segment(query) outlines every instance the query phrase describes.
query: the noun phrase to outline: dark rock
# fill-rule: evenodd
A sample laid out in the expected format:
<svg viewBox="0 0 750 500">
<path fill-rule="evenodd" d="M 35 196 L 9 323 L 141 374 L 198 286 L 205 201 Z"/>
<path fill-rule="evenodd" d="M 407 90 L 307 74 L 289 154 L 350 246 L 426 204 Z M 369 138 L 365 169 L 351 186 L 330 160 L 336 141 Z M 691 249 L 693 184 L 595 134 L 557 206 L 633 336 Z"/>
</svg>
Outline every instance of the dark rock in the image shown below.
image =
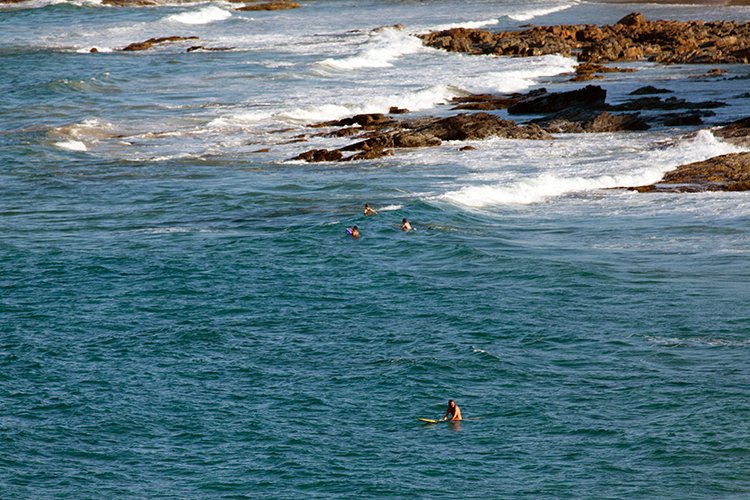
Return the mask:
<svg viewBox="0 0 750 500">
<path fill-rule="evenodd" d="M 300 4 L 294 2 L 280 1 L 273 2 L 269 2 L 259 3 L 243 6 L 235 10 L 242 11 L 270 11 L 292 9 L 300 7 Z"/>
<path fill-rule="evenodd" d="M 268 148 L 264 148 L 260 149 L 252 151 L 252 153 L 265 153 L 270 152 L 270 149 Z"/>
<path fill-rule="evenodd" d="M 198 40 L 199 38 L 195 36 L 184 37 L 178 36 L 168 36 L 170 37 L 152 38 L 141 42 L 132 43 L 120 50 L 125 51 L 140 51 L 150 49 L 155 45 L 172 42 L 178 42 L 192 40 Z"/>
<path fill-rule="evenodd" d="M 650 129 L 649 125 L 642 119 L 638 113 L 632 114 L 621 114 L 613 115 L 609 113 L 595 110 L 576 108 L 568 108 L 561 111 L 533 121 L 533 122 L 542 125 L 549 133 L 597 133 L 627 131 L 640 131 Z"/>
<path fill-rule="evenodd" d="M 627 111 L 657 109 L 665 110 L 688 109 L 709 109 L 726 106 L 727 104 L 723 102 L 714 101 L 692 102 L 672 97 L 663 100 L 661 97 L 643 97 L 636 99 L 630 100 L 618 105 L 612 105 L 607 108 L 616 111 Z"/>
<path fill-rule="evenodd" d="M 234 50 L 234 47 L 207 47 L 199 45 L 189 47 L 186 51 L 189 52 L 194 52 L 198 51 L 203 52 L 228 51 Z"/>
<path fill-rule="evenodd" d="M 373 160 L 379 158 L 386 156 L 393 156 L 394 152 L 390 149 L 378 149 L 376 150 L 372 150 L 364 151 L 342 159 L 341 161 Z"/>
<path fill-rule="evenodd" d="M 100 51 L 95 47 L 89 50 L 90 53 L 97 53 Z"/>
<path fill-rule="evenodd" d="M 396 106 L 391 106 L 389 109 L 389 114 L 402 114 L 409 113 L 409 110 L 405 108 L 400 108 Z"/>
<path fill-rule="evenodd" d="M 693 126 L 702 124 L 703 120 L 700 113 L 694 113 L 683 114 L 685 113 L 672 113 L 660 116 L 658 120 L 666 126 Z"/>
<path fill-rule="evenodd" d="M 683 165 L 665 174 L 662 180 L 658 183 L 650 185 L 628 188 L 640 192 L 693 192 L 716 191 L 745 191 L 750 190 L 750 152 L 743 152 L 717 156 L 707 160 Z"/>
<path fill-rule="evenodd" d="M 360 114 L 344 119 L 318 123 L 310 126 L 313 127 L 339 127 L 357 125 L 364 127 L 379 127 L 389 123 L 393 123 L 393 119 L 387 117 L 381 113 L 371 113 L 369 114 Z"/>
<path fill-rule="evenodd" d="M 307 162 L 327 162 L 338 161 L 342 159 L 343 155 L 341 151 L 337 150 L 315 149 L 303 153 L 292 159 L 295 160 L 303 160 Z"/>
<path fill-rule="evenodd" d="M 477 148 L 471 145 L 467 145 L 462 147 L 458 150 L 463 151 L 472 151 L 477 149 Z"/>
<path fill-rule="evenodd" d="M 656 94 L 670 93 L 674 92 L 668 89 L 654 87 L 654 86 L 649 85 L 647 86 L 641 87 L 629 93 L 629 95 L 645 95 Z"/>
<path fill-rule="evenodd" d="M 581 89 L 567 92 L 552 93 L 548 93 L 523 99 L 508 108 L 509 114 L 540 114 L 557 112 L 563 109 L 573 107 L 587 109 L 604 109 L 607 91 L 598 86 L 593 86 L 589 85 Z"/>
</svg>

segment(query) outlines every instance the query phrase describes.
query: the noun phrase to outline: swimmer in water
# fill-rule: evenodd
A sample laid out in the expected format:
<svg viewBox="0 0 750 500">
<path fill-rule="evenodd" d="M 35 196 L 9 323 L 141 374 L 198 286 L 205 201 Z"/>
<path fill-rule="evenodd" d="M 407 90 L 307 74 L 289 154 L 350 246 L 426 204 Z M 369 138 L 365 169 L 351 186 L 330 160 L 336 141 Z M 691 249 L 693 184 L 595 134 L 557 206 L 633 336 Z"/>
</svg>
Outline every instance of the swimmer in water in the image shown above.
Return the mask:
<svg viewBox="0 0 750 500">
<path fill-rule="evenodd" d="M 402 222 L 401 229 L 404 231 L 412 231 L 413 229 L 411 225 L 407 219 L 403 217 Z"/>
<path fill-rule="evenodd" d="M 458 421 L 462 420 L 461 410 L 452 398 L 448 403 L 447 409 L 445 415 L 442 420 Z"/>
<path fill-rule="evenodd" d="M 354 225 L 349 231 L 349 234 L 354 238 L 359 238 L 360 236 L 359 229 L 358 231 L 358 226 Z"/>
<path fill-rule="evenodd" d="M 378 214 L 378 212 L 372 208 L 366 203 L 364 205 L 363 214 L 366 216 L 370 216 Z"/>
</svg>

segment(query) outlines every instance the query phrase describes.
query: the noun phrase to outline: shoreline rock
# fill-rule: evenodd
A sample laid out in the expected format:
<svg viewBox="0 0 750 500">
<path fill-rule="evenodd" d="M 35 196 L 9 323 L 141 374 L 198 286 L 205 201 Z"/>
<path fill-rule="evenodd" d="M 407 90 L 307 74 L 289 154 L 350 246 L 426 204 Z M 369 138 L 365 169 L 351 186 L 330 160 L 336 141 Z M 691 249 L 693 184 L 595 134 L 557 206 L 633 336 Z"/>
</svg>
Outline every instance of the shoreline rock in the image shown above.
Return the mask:
<svg viewBox="0 0 750 500">
<path fill-rule="evenodd" d="M 745 191 L 750 190 L 750 152 L 741 152 L 717 156 L 704 161 L 696 162 L 680 166 L 676 169 L 666 173 L 660 182 L 651 185 L 631 187 L 627 189 L 643 193 L 681 193 L 719 191 Z"/>
<path fill-rule="evenodd" d="M 449 51 L 475 54 L 529 57 L 552 54 L 575 55 L 580 62 L 598 64 L 645 60 L 667 64 L 748 64 L 750 57 L 750 23 L 741 23 L 734 21 L 677 21 L 663 20 L 649 21 L 642 14 L 635 12 L 624 17 L 613 25 L 571 25 L 537 26 L 520 31 L 491 32 L 477 29 L 456 28 L 419 35 L 424 45 Z"/>
</svg>

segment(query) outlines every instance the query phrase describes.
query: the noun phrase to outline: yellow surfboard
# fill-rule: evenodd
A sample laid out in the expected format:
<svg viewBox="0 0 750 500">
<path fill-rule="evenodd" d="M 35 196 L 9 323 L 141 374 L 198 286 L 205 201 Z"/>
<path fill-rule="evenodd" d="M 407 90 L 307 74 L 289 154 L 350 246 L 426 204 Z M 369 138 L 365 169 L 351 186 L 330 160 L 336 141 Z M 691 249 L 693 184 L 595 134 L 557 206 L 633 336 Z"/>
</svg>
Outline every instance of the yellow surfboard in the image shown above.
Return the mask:
<svg viewBox="0 0 750 500">
<path fill-rule="evenodd" d="M 424 423 L 433 424 L 437 423 L 438 421 L 436 420 L 424 418 L 418 418 L 418 420 Z"/>
</svg>

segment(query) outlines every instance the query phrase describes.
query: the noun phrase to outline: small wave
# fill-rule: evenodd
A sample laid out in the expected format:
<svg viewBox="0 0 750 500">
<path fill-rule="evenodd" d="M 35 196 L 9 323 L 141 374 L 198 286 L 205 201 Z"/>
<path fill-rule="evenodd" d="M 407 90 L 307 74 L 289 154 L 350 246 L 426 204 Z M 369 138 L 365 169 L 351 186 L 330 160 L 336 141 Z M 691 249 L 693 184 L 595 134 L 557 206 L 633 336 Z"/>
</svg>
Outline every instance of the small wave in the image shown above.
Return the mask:
<svg viewBox="0 0 750 500">
<path fill-rule="evenodd" d="M 265 120 L 273 116 L 271 113 L 259 111 L 249 111 L 231 115 L 226 115 L 215 119 L 208 123 L 207 127 L 216 129 L 237 128 L 242 128 Z"/>
<path fill-rule="evenodd" d="M 523 205 L 539 203 L 551 198 L 574 193 L 601 189 L 652 184 L 658 182 L 664 173 L 675 168 L 679 165 L 703 160 L 715 156 L 741 151 L 740 148 L 719 140 L 710 131 L 702 130 L 692 139 L 680 142 L 664 157 L 645 162 L 648 166 L 627 174 L 569 177 L 547 173 L 534 177 L 506 183 L 469 186 L 443 194 L 437 197 L 450 203 L 471 208 L 479 208 L 502 205 Z"/>
<path fill-rule="evenodd" d="M 184 233 L 191 232 L 193 229 L 186 227 L 165 227 L 163 228 L 147 228 L 140 231 L 141 232 L 149 234 L 163 234 L 180 233 Z"/>
<path fill-rule="evenodd" d="M 83 152 L 88 150 L 86 144 L 81 141 L 71 140 L 67 140 L 69 141 L 65 141 L 57 142 L 53 143 L 54 146 L 64 150 L 75 151 Z"/>
<path fill-rule="evenodd" d="M 305 108 L 300 108 L 274 115 L 274 117 L 283 120 L 300 123 L 308 123 L 338 119 L 356 114 L 367 113 L 387 113 L 391 106 L 406 108 L 412 111 L 417 111 L 431 108 L 438 104 L 447 102 L 454 97 L 469 94 L 465 91 L 456 87 L 445 85 L 439 85 L 397 96 L 374 97 L 366 102 L 346 105 L 334 104 L 327 104 Z"/>
<path fill-rule="evenodd" d="M 165 21 L 193 25 L 208 24 L 217 21 L 222 21 L 231 17 L 232 13 L 230 12 L 215 6 L 209 6 L 198 10 L 171 15 L 164 18 Z"/>
<path fill-rule="evenodd" d="M 387 211 L 392 211 L 399 210 L 403 208 L 403 205 L 389 205 L 382 207 L 377 209 L 377 210 L 382 212 Z"/>
<path fill-rule="evenodd" d="M 399 29 L 391 28 L 386 28 L 374 34 L 367 43 L 364 50 L 357 55 L 338 59 L 330 58 L 313 63 L 313 67 L 319 69 L 339 71 L 367 68 L 382 68 L 392 66 L 392 62 L 401 56 L 425 50 L 420 40 L 416 37 Z"/>
<path fill-rule="evenodd" d="M 750 340 L 743 340 L 725 339 L 710 337 L 698 337 L 688 338 L 648 336 L 644 338 L 649 342 L 660 346 L 671 347 L 709 346 L 712 347 L 750 347 Z"/>
<path fill-rule="evenodd" d="M 470 21 L 447 24 L 439 25 L 430 27 L 422 31 L 427 32 L 442 31 L 457 28 L 477 29 L 478 28 L 495 25 L 499 23 L 499 21 L 496 17 L 495 19 L 490 19 L 478 21 Z"/>
<path fill-rule="evenodd" d="M 512 20 L 517 21 L 527 21 L 542 16 L 568 9 L 577 4 L 568 4 L 566 5 L 560 5 L 548 7 L 541 7 L 513 14 L 509 14 L 507 17 Z"/>
</svg>

